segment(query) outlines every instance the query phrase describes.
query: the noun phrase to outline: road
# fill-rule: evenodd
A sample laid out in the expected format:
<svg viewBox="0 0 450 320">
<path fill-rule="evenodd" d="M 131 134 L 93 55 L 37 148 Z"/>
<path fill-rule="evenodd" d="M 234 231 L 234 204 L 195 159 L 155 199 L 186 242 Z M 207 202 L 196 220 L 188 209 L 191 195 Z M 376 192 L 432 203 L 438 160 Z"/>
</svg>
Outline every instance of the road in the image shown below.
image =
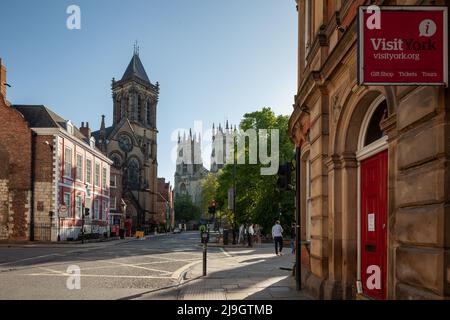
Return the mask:
<svg viewBox="0 0 450 320">
<path fill-rule="evenodd" d="M 0 247 L 0 299 L 49 299 L 53 300 L 64 299 L 132 299 L 153 291 L 177 285 L 179 277 L 182 272 L 202 259 L 202 251 L 199 245 L 199 233 L 187 233 L 163 235 L 142 240 L 125 241 L 112 244 L 104 243 L 94 246 L 81 245 L 71 246 L 61 244 L 49 246 L 23 247 Z M 68 289 L 67 284 L 69 278 L 72 274 L 67 273 L 69 266 L 80 267 L 80 289 Z M 219 248 L 209 248 L 209 258 L 214 259 L 224 257 L 223 251 Z"/>
</svg>

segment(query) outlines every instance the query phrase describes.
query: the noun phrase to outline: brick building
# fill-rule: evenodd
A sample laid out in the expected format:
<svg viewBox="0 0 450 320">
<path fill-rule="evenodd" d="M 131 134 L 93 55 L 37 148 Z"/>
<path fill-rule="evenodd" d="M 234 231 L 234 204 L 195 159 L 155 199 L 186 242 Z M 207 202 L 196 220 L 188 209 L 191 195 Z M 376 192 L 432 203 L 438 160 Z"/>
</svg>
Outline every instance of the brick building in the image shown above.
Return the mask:
<svg viewBox="0 0 450 320">
<path fill-rule="evenodd" d="M 33 214 L 33 208 L 29 205 L 32 201 L 32 132 L 21 114 L 11 107 L 10 103 L 6 99 L 6 70 L 0 58 L 0 112 L 1 116 L 0 127 L 0 240 L 26 240 L 30 239 L 30 219 Z"/>
<path fill-rule="evenodd" d="M 318 298 L 333 299 L 352 299 L 356 297 L 378 299 L 441 299 L 450 297 L 450 281 L 448 277 L 450 250 L 450 210 L 449 206 L 450 154 L 449 88 L 433 86 L 359 86 L 357 82 L 357 10 L 359 5 L 367 5 L 374 1 L 355 1 L 333 0 L 324 1 L 298 0 L 299 45 L 298 52 L 298 91 L 289 125 L 290 136 L 297 147 L 297 161 L 301 179 L 297 183 L 297 196 L 302 214 L 302 236 L 308 256 L 304 259 L 302 277 L 303 286 Z M 366 266 L 374 261 L 380 266 L 381 288 L 367 288 L 366 282 L 371 272 Z M 448 5 L 448 1 L 401 1 L 376 1 L 383 5 Z"/>
<path fill-rule="evenodd" d="M 81 133 L 70 121 L 65 120 L 44 106 L 12 105 L 6 101 L 6 70 L 2 65 L 0 80 L 1 85 L 0 106 L 2 117 L 0 129 L 0 240 L 29 240 L 54 241 L 78 238 L 81 228 L 84 209 L 89 208 L 91 213 L 85 220 L 85 232 L 102 235 L 110 230 L 108 226 L 110 169 L 112 162 L 95 147 L 95 140 L 90 137 L 90 132 Z"/>
<path fill-rule="evenodd" d="M 165 226 L 167 230 L 173 229 L 175 221 L 174 212 L 174 202 L 173 197 L 174 193 L 172 187 L 169 182 L 165 183 L 165 178 L 158 178 L 157 213 L 154 218 L 155 218 L 155 225 L 161 225 L 161 224 Z"/>
<path fill-rule="evenodd" d="M 34 196 L 35 210 L 34 217 L 36 240 L 67 240 L 79 238 L 85 208 L 89 208 L 89 214 L 84 220 L 84 233 L 89 234 L 103 235 L 109 232 L 108 219 L 110 200 L 109 194 L 110 174 L 110 166 L 112 162 L 95 147 L 95 139 L 90 137 L 88 130 L 83 126 L 82 130 L 86 135 L 77 129 L 70 121 L 62 118 L 44 106 L 14 105 L 13 108 L 21 113 L 33 132 L 33 152 L 36 168 L 34 176 Z"/>
</svg>

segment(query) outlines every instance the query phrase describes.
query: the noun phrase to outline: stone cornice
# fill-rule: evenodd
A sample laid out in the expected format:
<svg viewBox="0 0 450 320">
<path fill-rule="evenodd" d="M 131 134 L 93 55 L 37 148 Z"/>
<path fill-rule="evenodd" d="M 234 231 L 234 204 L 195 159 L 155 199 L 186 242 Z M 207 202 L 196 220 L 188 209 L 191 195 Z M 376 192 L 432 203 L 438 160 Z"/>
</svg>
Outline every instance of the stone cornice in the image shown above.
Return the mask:
<svg viewBox="0 0 450 320">
<path fill-rule="evenodd" d="M 296 98 L 296 105 L 303 105 L 306 100 L 314 89 L 316 85 L 324 85 L 331 75 L 341 63 L 347 53 L 356 43 L 356 19 L 355 19 L 341 38 L 336 46 L 328 56 L 320 70 L 311 71 L 309 72 L 299 88 Z"/>
</svg>

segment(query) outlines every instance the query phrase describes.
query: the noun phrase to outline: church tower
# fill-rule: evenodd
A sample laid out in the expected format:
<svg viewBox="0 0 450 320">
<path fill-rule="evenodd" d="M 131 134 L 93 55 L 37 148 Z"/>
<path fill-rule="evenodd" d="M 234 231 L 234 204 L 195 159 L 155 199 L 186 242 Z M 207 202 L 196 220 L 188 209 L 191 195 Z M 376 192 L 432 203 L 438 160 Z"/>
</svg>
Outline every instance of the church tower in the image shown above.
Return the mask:
<svg viewBox="0 0 450 320">
<path fill-rule="evenodd" d="M 220 123 L 216 130 L 214 123 L 212 129 L 212 140 L 211 163 L 211 169 L 210 167 L 212 173 L 218 173 L 227 163 L 228 157 L 232 156 L 231 154 L 232 148 L 232 144 L 234 144 L 234 134 L 236 130 L 236 126 L 233 131 L 233 127 L 227 120 L 226 123 L 225 130 Z"/>
<path fill-rule="evenodd" d="M 97 146 L 114 161 L 114 167 L 122 172 L 122 192 L 126 205 L 126 216 L 132 219 L 133 227 L 139 229 L 152 226 L 153 218 L 157 211 L 157 124 L 156 119 L 159 94 L 159 83 L 153 84 L 150 80 L 139 56 L 139 48 L 135 45 L 132 58 L 121 79 L 117 81 L 113 78 L 112 83 L 113 113 L 112 126 L 106 127 L 103 116 L 100 130 L 92 134 L 97 139 Z"/>
<path fill-rule="evenodd" d="M 197 135 L 196 133 L 192 134 L 192 130 L 190 130 L 188 136 L 184 133 L 182 138 L 179 133 L 178 139 L 177 152 L 177 159 L 175 177 L 175 196 L 188 195 L 191 197 L 194 204 L 200 207 L 202 199 L 202 189 L 201 184 L 204 177 L 208 174 L 208 170 L 203 165 L 202 155 L 201 134 Z"/>
</svg>

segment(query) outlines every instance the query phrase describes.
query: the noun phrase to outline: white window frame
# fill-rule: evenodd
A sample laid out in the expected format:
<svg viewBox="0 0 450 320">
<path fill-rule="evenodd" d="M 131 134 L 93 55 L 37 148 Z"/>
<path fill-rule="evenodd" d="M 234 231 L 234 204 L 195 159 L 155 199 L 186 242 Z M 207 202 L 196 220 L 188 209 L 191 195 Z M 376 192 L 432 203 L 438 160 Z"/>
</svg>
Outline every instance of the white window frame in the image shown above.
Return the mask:
<svg viewBox="0 0 450 320">
<path fill-rule="evenodd" d="M 113 197 L 110 197 L 110 210 L 116 210 L 117 208 L 117 202 L 116 204 L 117 198 L 115 196 L 111 196 Z"/>
<path fill-rule="evenodd" d="M 102 219 L 100 220 L 104 221 L 106 220 L 108 213 L 107 215 L 108 211 L 108 201 L 104 200 L 102 200 Z"/>
<path fill-rule="evenodd" d="M 73 163 L 72 149 L 69 147 L 65 147 L 64 150 L 64 177 L 67 178 L 73 178 L 72 175 L 72 161 Z M 68 154 L 69 152 L 70 156 L 68 158 Z"/>
<path fill-rule="evenodd" d="M 106 167 L 102 167 L 102 188 L 105 189 L 107 188 L 107 169 Z"/>
<path fill-rule="evenodd" d="M 99 209 L 100 209 L 99 207 L 100 203 L 98 199 L 95 199 L 94 202 L 94 214 L 93 219 L 95 220 L 99 220 L 99 211 L 100 213 Z"/>
<path fill-rule="evenodd" d="M 63 197 L 63 201 L 67 208 L 66 215 L 67 218 L 72 218 L 72 209 L 71 211 L 72 203 L 72 194 L 69 192 L 64 192 Z M 67 202 L 66 200 L 66 196 L 68 196 L 69 200 Z"/>
<path fill-rule="evenodd" d="M 86 159 L 86 183 L 90 185 L 92 184 L 92 160 L 87 158 Z M 89 162 L 89 166 L 88 164 Z"/>
<path fill-rule="evenodd" d="M 101 168 L 100 163 L 95 162 L 94 168 L 95 166 L 94 173 L 94 183 L 96 187 L 100 187 L 100 183 L 101 177 L 100 178 L 101 172 Z"/>
<path fill-rule="evenodd" d="M 81 181 L 83 181 L 83 155 L 80 153 L 76 153 L 76 180 Z M 80 159 L 80 162 L 77 161 Z"/>
<path fill-rule="evenodd" d="M 81 219 L 82 217 L 83 204 L 83 200 L 82 196 L 78 195 L 75 198 L 75 216 L 77 219 Z"/>
</svg>

